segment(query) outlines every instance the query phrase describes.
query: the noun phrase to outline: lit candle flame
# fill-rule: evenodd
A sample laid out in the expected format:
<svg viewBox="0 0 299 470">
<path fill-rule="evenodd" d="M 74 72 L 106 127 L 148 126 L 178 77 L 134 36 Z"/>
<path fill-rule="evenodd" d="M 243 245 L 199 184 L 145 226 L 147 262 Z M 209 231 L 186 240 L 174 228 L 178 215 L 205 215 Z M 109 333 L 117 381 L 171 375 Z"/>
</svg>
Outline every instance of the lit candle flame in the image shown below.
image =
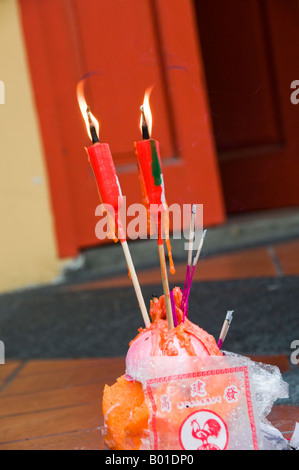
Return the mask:
<svg viewBox="0 0 299 470">
<path fill-rule="evenodd" d="M 149 101 L 152 90 L 153 87 L 151 87 L 146 90 L 144 97 L 143 105 L 140 107 L 141 113 L 140 124 L 140 128 L 142 131 L 143 116 L 144 116 L 147 126 L 149 134 L 151 137 L 152 129 L 152 115 Z"/>
<path fill-rule="evenodd" d="M 99 127 L 100 129 L 99 123 L 97 120 L 90 111 L 90 109 L 85 99 L 84 90 L 84 80 L 81 80 L 77 85 L 77 98 L 80 109 L 86 125 L 87 132 L 91 140 L 92 140 L 92 136 L 90 130 L 90 124 L 92 123 L 94 126 L 96 130 L 97 135 L 99 135 Z"/>
</svg>

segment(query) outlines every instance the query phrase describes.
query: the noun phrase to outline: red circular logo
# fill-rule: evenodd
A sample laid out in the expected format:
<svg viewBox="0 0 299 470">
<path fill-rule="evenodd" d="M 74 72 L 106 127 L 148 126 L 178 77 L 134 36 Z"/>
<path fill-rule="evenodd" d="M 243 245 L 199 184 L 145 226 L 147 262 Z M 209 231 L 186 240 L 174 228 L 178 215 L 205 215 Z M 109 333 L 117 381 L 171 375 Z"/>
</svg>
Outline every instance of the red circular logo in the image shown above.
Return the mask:
<svg viewBox="0 0 299 470">
<path fill-rule="evenodd" d="M 192 413 L 184 420 L 180 428 L 179 435 L 181 447 L 185 450 L 223 450 L 227 448 L 229 436 L 227 426 L 221 417 L 215 413 L 209 410 L 200 410 Z"/>
</svg>

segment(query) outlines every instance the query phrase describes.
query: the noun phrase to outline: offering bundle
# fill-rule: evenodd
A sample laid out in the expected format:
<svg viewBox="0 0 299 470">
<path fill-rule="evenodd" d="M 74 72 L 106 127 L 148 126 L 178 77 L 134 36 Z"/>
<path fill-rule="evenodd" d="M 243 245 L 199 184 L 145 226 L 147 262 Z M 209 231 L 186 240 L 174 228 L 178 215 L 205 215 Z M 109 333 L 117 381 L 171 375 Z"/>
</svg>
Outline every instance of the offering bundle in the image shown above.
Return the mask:
<svg viewBox="0 0 299 470">
<path fill-rule="evenodd" d="M 191 321 L 188 307 L 192 281 L 206 234 L 204 230 L 194 256 L 196 204 L 192 206 L 186 275 L 183 289 L 176 287 L 170 290 L 164 242 L 167 247 L 170 274 L 175 272 L 169 239 L 168 210 L 158 142 L 150 137 L 151 133 L 146 116 L 145 101 L 141 109 L 142 141 L 135 143 L 143 201 L 147 210 L 148 223 L 151 219 L 157 230 L 157 248 L 161 271 L 163 295 L 151 298 L 149 313 L 142 294 L 119 215 L 119 205 L 122 201 L 122 193 L 108 144 L 100 144 L 96 122 L 80 92 L 79 103 L 93 144 L 86 150 L 94 173 L 101 202 L 114 210 L 110 213 L 112 238 L 116 241 L 120 239 L 144 323 L 137 335 L 130 343 L 126 358 L 126 369 L 112 386 L 105 385 L 102 403 L 104 419 L 104 438 L 107 449 L 118 450 L 163 450 L 288 449 L 288 443 L 279 431 L 268 422 L 266 418 L 277 398 L 288 398 L 288 385 L 283 381 L 278 368 L 254 362 L 248 358 L 225 351 L 222 347 L 232 321 L 233 311 L 227 312 L 218 340 Z M 82 82 L 78 87 L 82 92 Z"/>
<path fill-rule="evenodd" d="M 104 427 L 104 439 L 107 448 L 115 450 L 221 450 L 228 449 L 232 450 L 287 449 L 289 444 L 277 430 L 265 419 L 277 398 L 284 398 L 288 396 L 288 385 L 283 381 L 278 367 L 256 363 L 247 358 L 219 350 L 215 338 L 186 318 L 183 321 L 183 313 L 181 309 L 182 293 L 179 288 L 174 288 L 174 294 L 178 325 L 170 330 L 167 323 L 167 315 L 164 296 L 151 300 L 150 313 L 152 323 L 148 327 L 140 329 L 139 333 L 131 342 L 126 358 L 126 371 L 112 386 L 105 385 L 102 405 L 105 422 Z"/>
</svg>

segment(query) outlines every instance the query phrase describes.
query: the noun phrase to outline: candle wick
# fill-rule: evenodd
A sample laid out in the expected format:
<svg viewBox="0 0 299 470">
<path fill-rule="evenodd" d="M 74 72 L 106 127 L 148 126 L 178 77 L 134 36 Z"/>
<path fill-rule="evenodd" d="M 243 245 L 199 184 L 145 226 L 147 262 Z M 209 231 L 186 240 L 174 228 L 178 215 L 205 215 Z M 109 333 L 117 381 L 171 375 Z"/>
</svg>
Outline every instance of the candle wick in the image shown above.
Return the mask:
<svg viewBox="0 0 299 470">
<path fill-rule="evenodd" d="M 144 106 L 142 105 L 141 104 L 140 109 L 142 116 L 142 134 L 143 140 L 147 140 L 150 139 L 149 131 L 148 128 L 144 112 Z"/>
<path fill-rule="evenodd" d="M 90 108 L 91 107 L 87 106 L 86 111 L 89 123 L 89 125 L 92 125 L 91 113 Z"/>
<path fill-rule="evenodd" d="M 99 142 L 99 138 L 97 134 L 95 126 L 92 120 L 90 108 L 88 105 L 86 111 L 87 114 L 89 125 L 91 135 L 93 144 L 97 143 Z"/>
</svg>

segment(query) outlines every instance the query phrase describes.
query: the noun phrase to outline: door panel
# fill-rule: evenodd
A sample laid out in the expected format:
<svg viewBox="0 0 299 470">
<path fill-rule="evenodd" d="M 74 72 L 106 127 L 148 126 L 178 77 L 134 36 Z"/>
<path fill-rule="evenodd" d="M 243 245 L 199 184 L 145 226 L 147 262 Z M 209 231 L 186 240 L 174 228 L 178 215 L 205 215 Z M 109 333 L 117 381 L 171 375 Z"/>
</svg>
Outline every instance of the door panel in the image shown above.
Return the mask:
<svg viewBox="0 0 299 470">
<path fill-rule="evenodd" d="M 206 73 L 210 106 L 227 210 L 230 213 L 250 210 L 269 209 L 299 204 L 298 180 L 299 168 L 299 142 L 295 128 L 298 124 L 298 112 L 290 101 L 290 85 L 297 75 L 297 53 L 299 42 L 298 22 L 299 18 L 299 3 L 295 0 L 246 0 L 242 1 L 234 0 L 207 2 L 203 0 L 195 0 L 197 19 Z"/>
</svg>

